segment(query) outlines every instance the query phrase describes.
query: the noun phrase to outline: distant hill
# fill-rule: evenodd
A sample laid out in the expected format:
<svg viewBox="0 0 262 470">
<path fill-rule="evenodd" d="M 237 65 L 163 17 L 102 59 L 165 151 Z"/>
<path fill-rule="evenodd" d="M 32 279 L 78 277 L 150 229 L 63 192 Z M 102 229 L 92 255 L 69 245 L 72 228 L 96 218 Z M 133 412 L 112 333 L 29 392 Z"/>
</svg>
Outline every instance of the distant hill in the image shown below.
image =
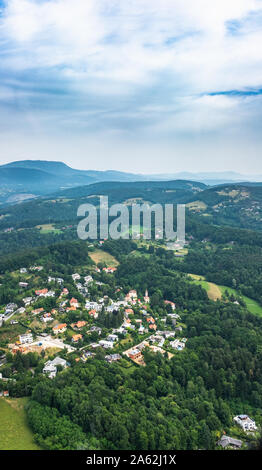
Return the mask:
<svg viewBox="0 0 262 470">
<path fill-rule="evenodd" d="M 98 204 L 100 195 L 107 195 L 109 199 L 109 204 L 120 203 L 130 204 L 135 202 L 139 203 L 148 202 L 152 204 L 157 203 L 172 203 L 174 204 L 186 202 L 207 188 L 203 183 L 199 183 L 179 180 L 180 181 L 146 182 L 105 182 L 92 184 L 63 190 L 41 198 L 19 204 L 7 206 L 1 209 L 0 226 L 0 231 L 10 227 L 33 227 L 41 224 L 58 222 L 63 224 L 72 223 L 77 223 L 77 210 L 80 204 L 87 202 Z"/>
<path fill-rule="evenodd" d="M 0 166 L 0 183 L 1 187 L 0 194 L 0 202 L 13 202 L 13 200 L 18 200 L 21 195 L 28 193 L 30 197 L 34 196 L 45 195 L 62 189 L 91 184 L 100 181 L 134 181 L 142 178 L 138 175 L 134 175 L 126 173 L 114 171 L 92 171 L 78 170 L 71 168 L 63 162 L 57 162 L 37 160 L 25 160 L 14 162 Z"/>
<path fill-rule="evenodd" d="M 262 230 L 262 183 L 249 183 L 222 185 L 206 189 L 188 202 L 187 206 L 190 211 L 209 218 L 213 224 L 222 225 L 229 225 L 244 228 L 255 229 Z"/>
</svg>

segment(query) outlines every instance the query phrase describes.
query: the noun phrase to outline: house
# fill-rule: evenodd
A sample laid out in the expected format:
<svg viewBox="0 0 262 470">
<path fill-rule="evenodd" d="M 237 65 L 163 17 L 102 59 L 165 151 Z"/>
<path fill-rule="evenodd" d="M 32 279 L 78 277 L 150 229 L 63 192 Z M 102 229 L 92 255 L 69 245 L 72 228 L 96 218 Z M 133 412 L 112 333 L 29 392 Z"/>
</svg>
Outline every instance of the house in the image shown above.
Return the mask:
<svg viewBox="0 0 262 470">
<path fill-rule="evenodd" d="M 89 352 L 91 351 L 85 351 L 82 356 L 81 359 L 83 362 L 86 362 L 88 358 L 92 357 L 96 354 Z"/>
<path fill-rule="evenodd" d="M 67 324 L 63 323 L 61 324 L 59 324 L 54 327 L 53 326 L 53 330 L 52 328 L 54 334 L 57 334 L 65 332 L 67 328 Z"/>
<path fill-rule="evenodd" d="M 48 361 L 46 362 L 42 372 L 47 375 L 48 375 L 49 378 L 53 378 L 56 376 L 57 372 L 57 367 L 58 365 L 64 367 L 62 368 L 66 368 L 67 366 L 67 362 L 66 360 L 59 357 L 57 357 L 52 361 Z"/>
<path fill-rule="evenodd" d="M 248 431 L 253 431 L 257 430 L 257 427 L 255 421 L 251 419 L 248 415 L 242 414 L 233 418 L 234 422 L 238 424 L 245 432 Z"/>
<path fill-rule="evenodd" d="M 97 332 L 99 336 L 100 334 L 101 336 L 102 328 L 96 326 L 92 326 L 90 329 L 90 332 Z"/>
<path fill-rule="evenodd" d="M 138 349 L 135 349 L 131 350 L 128 354 L 129 358 L 133 360 L 141 359 L 142 355 L 141 351 Z"/>
<path fill-rule="evenodd" d="M 73 328 L 76 329 L 80 329 L 84 327 L 87 323 L 86 321 L 78 321 L 77 323 L 69 325 Z"/>
<path fill-rule="evenodd" d="M 74 306 L 69 306 L 71 307 L 67 307 L 66 311 L 68 312 L 71 311 L 75 311 L 78 309 Z"/>
<path fill-rule="evenodd" d="M 85 305 L 86 310 L 90 310 L 92 309 L 98 312 L 102 310 L 102 304 L 100 304 L 96 302 L 87 301 Z"/>
<path fill-rule="evenodd" d="M 174 331 L 170 331 L 166 330 L 168 331 L 158 331 L 158 334 L 164 336 L 165 339 L 166 337 L 166 339 L 171 337 L 175 337 L 175 333 L 176 334 Z"/>
<path fill-rule="evenodd" d="M 99 345 L 103 347 L 105 349 L 111 349 L 115 346 L 114 345 L 112 341 L 100 340 L 99 343 Z"/>
<path fill-rule="evenodd" d="M 89 311 L 89 315 L 95 319 L 98 318 L 98 312 L 95 310 L 93 309 Z"/>
<path fill-rule="evenodd" d="M 42 371 L 43 373 L 43 374 L 47 375 L 51 379 L 55 377 L 57 373 L 57 369 L 56 366 L 51 363 L 51 361 L 48 361 L 45 365 Z"/>
<path fill-rule="evenodd" d="M 173 340 L 175 341 L 170 342 L 170 346 L 175 349 L 179 351 L 183 350 L 185 347 L 185 343 L 177 339 L 178 340 Z"/>
<path fill-rule="evenodd" d="M 51 313 L 47 313 L 45 314 L 41 317 L 41 321 L 44 323 L 46 323 L 54 320 L 54 319 L 51 315 Z"/>
<path fill-rule="evenodd" d="M 26 288 L 27 288 L 29 284 L 26 282 L 19 282 L 19 287 Z"/>
<path fill-rule="evenodd" d="M 26 306 L 30 305 L 32 302 L 33 298 L 31 297 L 27 297 L 22 299 L 25 305 Z"/>
<path fill-rule="evenodd" d="M 27 310 L 23 307 L 20 307 L 19 310 L 18 308 L 16 312 L 21 314 L 25 312 Z"/>
<path fill-rule="evenodd" d="M 48 292 L 48 289 L 46 288 L 42 289 L 40 289 L 35 291 L 35 293 L 36 295 L 42 297 L 40 296 L 46 297 Z"/>
<path fill-rule="evenodd" d="M 119 354 L 110 354 L 112 355 L 107 355 L 105 356 L 105 360 L 109 363 L 115 362 L 119 360 L 121 360 L 121 355 Z"/>
<path fill-rule="evenodd" d="M 138 331 L 141 335 L 142 334 L 145 332 L 145 327 L 142 325 L 141 324 Z"/>
<path fill-rule="evenodd" d="M 44 310 L 43 308 L 39 308 L 32 311 L 33 316 L 34 315 L 37 315 L 45 311 Z"/>
<path fill-rule="evenodd" d="M 38 271 L 39 272 L 43 270 L 43 266 L 34 266 L 30 267 L 30 270 L 33 271 Z"/>
<path fill-rule="evenodd" d="M 9 397 L 9 391 L 3 391 L 3 396 L 5 397 Z"/>
<path fill-rule="evenodd" d="M 13 303 L 10 303 L 6 305 L 5 310 L 5 315 L 7 315 L 14 312 L 18 307 L 17 304 Z"/>
<path fill-rule="evenodd" d="M 78 273 L 74 273 L 76 274 L 72 274 L 72 277 L 73 281 L 79 280 L 81 277 Z"/>
<path fill-rule="evenodd" d="M 19 336 L 19 340 L 21 344 L 29 344 L 33 342 L 33 337 L 32 333 L 27 333 Z"/>
<path fill-rule="evenodd" d="M 157 326 L 154 324 L 150 324 L 149 327 L 150 330 L 152 330 L 156 331 L 157 330 Z"/>
<path fill-rule="evenodd" d="M 78 341 L 82 340 L 83 336 L 80 334 L 76 334 L 78 335 L 73 335 L 72 338 L 72 342 L 75 343 L 80 342 Z"/>
<path fill-rule="evenodd" d="M 221 438 L 217 443 L 218 446 L 225 448 L 230 447 L 230 448 L 239 449 L 242 447 L 243 443 L 241 440 L 238 440 L 225 435 L 221 437 Z"/>
<path fill-rule="evenodd" d="M 111 342 L 114 342 L 118 340 L 118 336 L 115 334 L 110 334 L 107 336 L 107 340 Z"/>
<path fill-rule="evenodd" d="M 134 313 L 133 309 L 129 308 L 127 308 L 126 310 L 125 308 L 125 313 L 127 316 L 131 314 L 135 314 Z"/>
<path fill-rule="evenodd" d="M 22 274 L 27 273 L 27 269 L 25 268 L 20 268 L 20 273 Z"/>
<path fill-rule="evenodd" d="M 85 275 L 84 280 L 86 285 L 88 285 L 93 282 L 93 277 L 90 275 L 86 276 Z"/>
<path fill-rule="evenodd" d="M 70 300 L 70 306 L 73 307 L 78 308 L 79 306 L 77 299 L 73 298 Z"/>
<path fill-rule="evenodd" d="M 118 305 L 114 303 L 111 305 L 106 307 L 105 310 L 109 313 L 113 313 L 114 311 L 118 311 L 119 309 Z"/>
<path fill-rule="evenodd" d="M 135 290 L 130 290 L 128 294 L 126 295 L 125 300 L 128 301 L 137 300 L 137 291 Z"/>
<path fill-rule="evenodd" d="M 63 288 L 61 295 L 68 295 L 69 292 L 67 288 Z"/>
<path fill-rule="evenodd" d="M 164 301 L 165 305 L 170 305 L 173 311 L 174 310 L 176 309 L 176 304 L 173 302 L 166 300 Z"/>
<path fill-rule="evenodd" d="M 118 269 L 114 267 L 106 267 L 108 268 L 103 268 L 103 271 L 107 273 L 113 273 Z"/>
</svg>

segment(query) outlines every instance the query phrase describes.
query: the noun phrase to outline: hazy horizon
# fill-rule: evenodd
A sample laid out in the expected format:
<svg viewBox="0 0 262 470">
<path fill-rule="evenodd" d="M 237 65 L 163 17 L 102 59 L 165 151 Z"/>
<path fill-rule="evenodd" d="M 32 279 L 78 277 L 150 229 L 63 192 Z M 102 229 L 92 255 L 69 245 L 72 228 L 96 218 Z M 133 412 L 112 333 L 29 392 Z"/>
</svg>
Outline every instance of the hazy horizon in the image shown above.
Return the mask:
<svg viewBox="0 0 262 470">
<path fill-rule="evenodd" d="M 0 164 L 26 159 L 61 160 L 75 168 L 101 170 L 109 169 L 146 174 L 193 172 L 235 171 L 247 175 L 262 174 L 261 98 L 262 94 L 262 0 L 220 0 L 215 7 L 210 0 L 162 0 L 160 4 L 154 0 L 133 0 L 127 3 L 116 0 L 77 0 L 73 2 L 69 0 L 0 0 L 0 136 L 1 142 Z"/>
</svg>

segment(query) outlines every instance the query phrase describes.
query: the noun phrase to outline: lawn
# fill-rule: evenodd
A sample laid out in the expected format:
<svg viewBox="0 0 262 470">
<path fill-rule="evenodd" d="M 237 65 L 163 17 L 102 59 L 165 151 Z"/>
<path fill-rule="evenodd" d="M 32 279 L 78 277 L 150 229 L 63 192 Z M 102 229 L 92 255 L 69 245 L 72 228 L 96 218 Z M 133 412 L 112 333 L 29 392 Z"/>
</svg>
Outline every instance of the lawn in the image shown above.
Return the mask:
<svg viewBox="0 0 262 470">
<path fill-rule="evenodd" d="M 188 274 L 195 282 L 203 287 L 207 291 L 208 297 L 212 300 L 216 300 L 220 299 L 226 290 L 229 294 L 233 294 L 236 297 L 241 297 L 246 304 L 248 311 L 253 314 L 262 317 L 262 307 L 259 303 L 252 299 L 243 295 L 238 293 L 235 289 L 228 287 L 214 284 L 214 283 L 207 282 L 203 276 L 199 276 L 194 274 Z"/>
<path fill-rule="evenodd" d="M 219 286 L 220 289 L 223 294 L 226 292 L 224 291 L 228 291 L 229 294 L 232 294 L 236 296 L 240 296 L 244 301 L 245 302 L 250 313 L 257 315 L 262 317 L 262 307 L 259 303 L 252 299 L 243 295 L 239 295 L 237 291 L 235 289 L 224 286 Z"/>
<path fill-rule="evenodd" d="M 118 266 L 119 263 L 118 262 L 113 256 L 106 252 L 100 249 L 98 249 L 94 251 L 89 253 L 89 255 L 91 258 L 95 263 L 95 264 L 102 263 L 106 264 L 106 266 L 114 267 Z"/>
<path fill-rule="evenodd" d="M 39 229 L 41 234 L 45 234 L 54 233 L 59 234 L 63 232 L 60 229 L 56 229 L 53 224 L 42 224 L 44 225 L 39 225 L 35 227 L 38 229 Z"/>
<path fill-rule="evenodd" d="M 193 275 L 195 274 L 190 274 L 189 276 L 193 278 L 194 281 L 200 285 L 201 285 L 202 288 L 205 289 L 210 300 L 214 300 L 215 301 L 222 298 L 222 293 L 220 289 L 216 284 L 212 283 L 206 281 L 203 276 Z"/>
<path fill-rule="evenodd" d="M 27 399 L 23 398 L 16 399 L 12 398 L 0 398 L 0 450 L 40 450 L 40 448 L 34 441 L 33 434 L 28 425 L 26 419 L 26 414 L 24 409 Z"/>
</svg>

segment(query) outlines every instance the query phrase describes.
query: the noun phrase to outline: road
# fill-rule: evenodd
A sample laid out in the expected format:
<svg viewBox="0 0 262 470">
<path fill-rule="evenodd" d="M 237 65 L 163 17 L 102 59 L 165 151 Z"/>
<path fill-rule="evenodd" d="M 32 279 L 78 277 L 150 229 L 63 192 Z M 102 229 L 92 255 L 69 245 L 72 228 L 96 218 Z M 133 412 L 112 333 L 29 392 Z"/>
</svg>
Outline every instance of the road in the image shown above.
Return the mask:
<svg viewBox="0 0 262 470">
<path fill-rule="evenodd" d="M 58 348 L 62 349 L 66 348 L 68 352 L 72 352 L 76 350 L 77 349 L 70 345 L 69 345 L 58 339 L 54 339 L 49 336 L 48 337 L 44 337 L 38 336 L 37 339 L 37 341 L 33 343 L 30 344 L 33 345 L 38 345 L 39 343 L 43 343 L 42 344 L 45 349 L 50 348 Z"/>
</svg>

